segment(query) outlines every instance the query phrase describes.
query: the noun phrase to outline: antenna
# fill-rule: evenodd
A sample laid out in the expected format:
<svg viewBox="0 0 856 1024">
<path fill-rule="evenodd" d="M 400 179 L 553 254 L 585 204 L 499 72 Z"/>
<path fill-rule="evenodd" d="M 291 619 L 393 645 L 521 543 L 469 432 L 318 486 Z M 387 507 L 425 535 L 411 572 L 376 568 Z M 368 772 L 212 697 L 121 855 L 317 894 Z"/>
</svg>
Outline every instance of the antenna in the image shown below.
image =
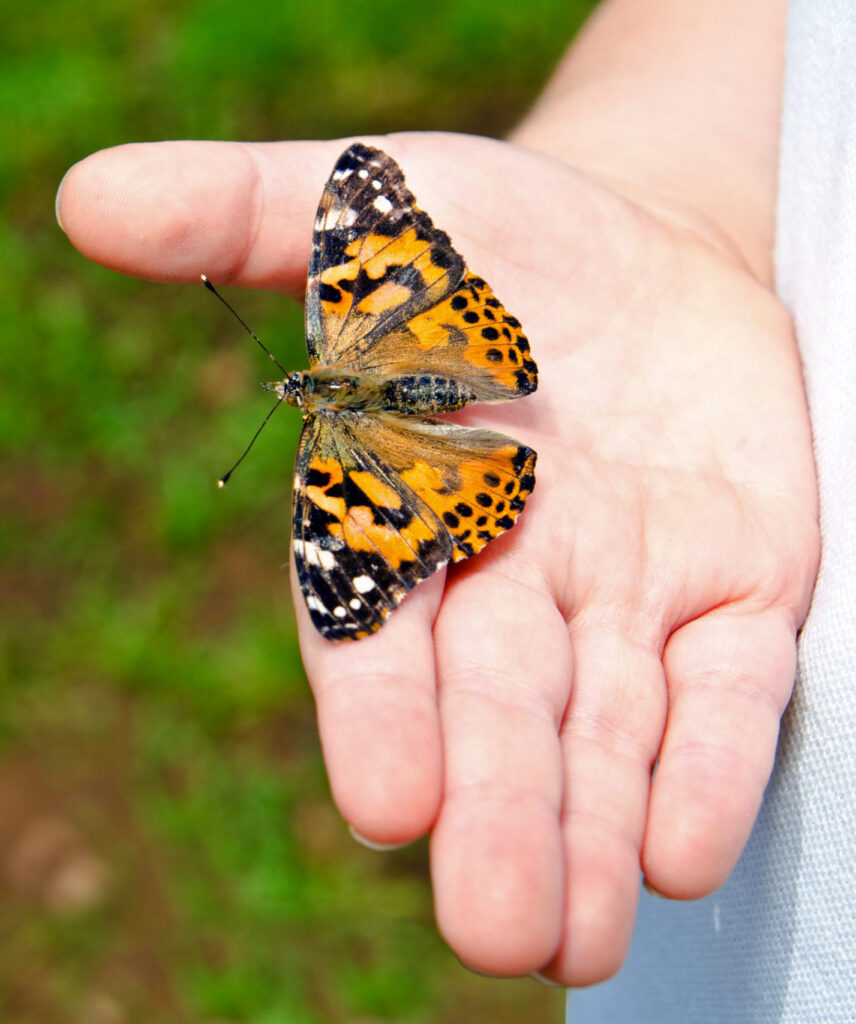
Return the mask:
<svg viewBox="0 0 856 1024">
<path fill-rule="evenodd" d="M 227 300 L 222 297 L 204 273 L 200 275 L 202 284 L 219 299 L 222 304 L 232 313 L 245 330 L 283 373 L 287 378 L 288 372 L 280 363 L 230 304 Z M 218 487 L 223 488 L 235 470 L 248 454 L 262 431 L 282 401 L 280 397 L 260 425 L 244 452 L 227 473 L 218 480 Z"/>
<path fill-rule="evenodd" d="M 222 304 L 229 310 L 247 332 L 282 372 L 286 377 L 288 372 L 279 362 L 271 352 L 251 329 L 225 298 L 223 298 L 204 273 L 200 275 L 202 284 L 219 299 Z"/>
<path fill-rule="evenodd" d="M 226 484 L 234 471 L 247 455 L 253 446 L 256 440 L 270 419 L 281 403 L 283 399 L 278 399 L 276 403 L 269 412 L 257 430 L 249 444 L 243 453 L 227 473 L 224 474 L 218 481 L 218 487 L 223 488 Z"/>
</svg>

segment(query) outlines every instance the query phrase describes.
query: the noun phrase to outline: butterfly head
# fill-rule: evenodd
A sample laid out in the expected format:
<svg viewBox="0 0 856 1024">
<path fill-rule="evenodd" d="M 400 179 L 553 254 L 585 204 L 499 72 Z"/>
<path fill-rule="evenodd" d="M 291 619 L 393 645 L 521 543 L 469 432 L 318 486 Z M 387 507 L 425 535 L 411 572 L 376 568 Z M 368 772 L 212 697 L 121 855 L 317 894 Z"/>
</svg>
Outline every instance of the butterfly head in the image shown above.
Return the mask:
<svg viewBox="0 0 856 1024">
<path fill-rule="evenodd" d="M 289 373 L 281 380 L 261 383 L 263 388 L 276 394 L 280 400 L 294 407 L 302 409 L 305 403 L 306 381 L 306 374 L 300 370 L 296 372 Z"/>
</svg>

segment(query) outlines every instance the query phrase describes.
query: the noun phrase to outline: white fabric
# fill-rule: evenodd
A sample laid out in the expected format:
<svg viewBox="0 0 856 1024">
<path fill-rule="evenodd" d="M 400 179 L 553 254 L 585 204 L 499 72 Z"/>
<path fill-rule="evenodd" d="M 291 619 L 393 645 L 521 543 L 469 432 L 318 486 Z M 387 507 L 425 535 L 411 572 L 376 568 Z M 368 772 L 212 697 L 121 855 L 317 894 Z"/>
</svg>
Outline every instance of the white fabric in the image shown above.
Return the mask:
<svg viewBox="0 0 856 1024">
<path fill-rule="evenodd" d="M 779 293 L 795 318 L 804 364 L 820 482 L 823 561 L 810 615 L 801 636 L 797 688 L 784 722 L 776 766 L 756 827 L 734 874 L 720 891 L 703 901 L 681 905 L 643 894 L 629 961 L 613 981 L 569 994 L 568 1024 L 853 1024 L 856 1016 L 856 479 L 856 0 L 792 0 L 789 16 L 776 258 Z"/>
</svg>

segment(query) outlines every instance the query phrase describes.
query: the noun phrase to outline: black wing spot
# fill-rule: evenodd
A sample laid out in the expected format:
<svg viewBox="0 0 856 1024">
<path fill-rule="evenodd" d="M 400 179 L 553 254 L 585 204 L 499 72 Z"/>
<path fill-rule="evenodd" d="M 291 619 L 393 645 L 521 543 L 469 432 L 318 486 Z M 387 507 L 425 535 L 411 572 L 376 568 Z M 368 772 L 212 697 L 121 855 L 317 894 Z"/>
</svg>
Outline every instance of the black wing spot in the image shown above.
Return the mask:
<svg viewBox="0 0 856 1024">
<path fill-rule="evenodd" d="M 311 468 L 306 477 L 306 486 L 312 486 L 324 489 L 330 483 L 331 477 L 330 473 Z"/>
<path fill-rule="evenodd" d="M 535 391 L 537 386 L 536 382 L 524 369 L 515 371 L 515 377 L 518 391 L 522 394 L 529 394 Z"/>
<path fill-rule="evenodd" d="M 338 171 L 355 170 L 374 152 L 368 147 L 360 143 L 356 143 L 351 146 L 343 153 L 335 164 L 334 171 Z"/>
<path fill-rule="evenodd" d="M 524 445 L 520 445 L 512 458 L 512 465 L 516 473 L 521 473 L 528 460 L 536 454 L 533 450 Z M 523 478 L 521 478 L 521 487 L 523 487 Z M 531 476 L 527 478 L 535 481 Z"/>
</svg>

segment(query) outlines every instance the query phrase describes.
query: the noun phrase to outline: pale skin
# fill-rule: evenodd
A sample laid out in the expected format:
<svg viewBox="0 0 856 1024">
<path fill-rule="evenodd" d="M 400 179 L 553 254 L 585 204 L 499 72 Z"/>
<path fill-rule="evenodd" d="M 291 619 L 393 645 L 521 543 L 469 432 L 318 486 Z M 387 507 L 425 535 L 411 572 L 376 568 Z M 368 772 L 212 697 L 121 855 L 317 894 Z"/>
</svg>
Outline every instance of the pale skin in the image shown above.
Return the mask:
<svg viewBox="0 0 856 1024">
<path fill-rule="evenodd" d="M 603 5 L 512 144 L 472 137 L 410 134 L 363 140 L 385 148 L 401 165 L 418 200 L 524 326 L 541 370 L 539 391 L 525 400 L 464 411 L 460 421 L 499 428 L 538 450 L 537 486 L 517 526 L 476 558 L 419 586 L 377 635 L 355 644 L 332 645 L 319 638 L 295 592 L 304 662 L 313 689 L 333 795 L 343 816 L 360 835 L 380 844 L 404 843 L 429 830 L 438 926 L 457 956 L 478 971 L 507 976 L 538 970 L 559 983 L 584 986 L 618 970 L 631 936 L 640 878 L 664 896 L 682 900 L 709 894 L 726 879 L 748 837 L 773 763 L 779 723 L 794 682 L 796 633 L 806 614 L 819 555 L 815 482 L 809 428 L 792 325 L 772 292 L 771 267 L 784 2 L 729 0 L 688 5 L 684 0 L 614 0 Z M 116 270 L 160 281 L 195 283 L 203 271 L 216 283 L 303 293 L 313 217 L 323 183 L 348 140 L 257 145 L 183 142 L 117 147 L 77 163 L 64 182 L 59 211 L 68 237 L 85 255 Z"/>
</svg>

